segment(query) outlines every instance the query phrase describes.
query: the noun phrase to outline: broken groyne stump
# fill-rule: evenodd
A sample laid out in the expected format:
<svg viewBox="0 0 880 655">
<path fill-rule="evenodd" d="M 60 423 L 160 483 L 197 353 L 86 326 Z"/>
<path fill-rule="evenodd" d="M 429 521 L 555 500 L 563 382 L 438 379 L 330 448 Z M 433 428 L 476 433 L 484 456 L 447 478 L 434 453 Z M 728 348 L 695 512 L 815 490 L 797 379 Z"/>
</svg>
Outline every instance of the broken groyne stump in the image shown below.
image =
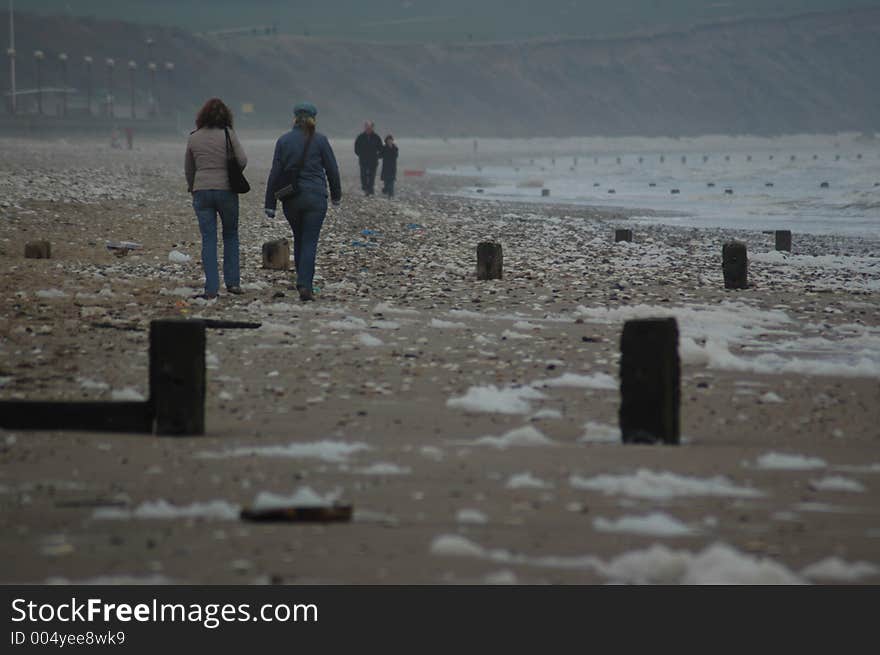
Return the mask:
<svg viewBox="0 0 880 655">
<path fill-rule="evenodd" d="M 205 430 L 206 367 L 205 363 L 206 325 L 200 321 L 174 320 L 151 321 L 149 358 L 150 364 L 150 401 L 155 417 L 155 432 L 159 435 L 203 435 Z"/>
<path fill-rule="evenodd" d="M 678 331 L 676 318 L 667 318 L 630 320 L 625 323 L 621 338 L 621 355 L 620 372 L 621 404 L 619 410 L 619 421 L 623 443 L 651 443 L 678 444 L 680 428 L 680 364 L 678 352 Z"/>
<path fill-rule="evenodd" d="M 262 253 L 263 267 L 268 269 L 279 270 L 289 270 L 290 266 L 290 249 L 288 239 L 280 239 L 264 243 L 262 247 Z"/>
<path fill-rule="evenodd" d="M 546 188 L 541 189 L 541 193 L 542 197 L 546 197 L 550 196 L 550 189 Z"/>
<path fill-rule="evenodd" d="M 775 250 L 791 252 L 792 244 L 792 235 L 790 230 L 777 230 L 775 233 Z"/>
<path fill-rule="evenodd" d="M 633 234 L 631 229 L 615 229 L 615 243 L 623 241 L 632 242 L 633 238 Z"/>
<path fill-rule="evenodd" d="M 480 242 L 477 247 L 477 280 L 484 280 L 501 279 L 503 270 L 503 252 L 501 244 L 493 242 Z"/>
<path fill-rule="evenodd" d="M 734 241 L 723 244 L 722 253 L 722 265 L 724 281 L 724 285 L 726 289 L 745 289 L 748 285 L 748 262 L 746 244 L 741 242 Z"/>
<path fill-rule="evenodd" d="M 51 245 L 49 241 L 44 240 L 40 241 L 26 243 L 24 253 L 25 258 L 32 259 L 47 259 L 51 258 Z"/>
</svg>

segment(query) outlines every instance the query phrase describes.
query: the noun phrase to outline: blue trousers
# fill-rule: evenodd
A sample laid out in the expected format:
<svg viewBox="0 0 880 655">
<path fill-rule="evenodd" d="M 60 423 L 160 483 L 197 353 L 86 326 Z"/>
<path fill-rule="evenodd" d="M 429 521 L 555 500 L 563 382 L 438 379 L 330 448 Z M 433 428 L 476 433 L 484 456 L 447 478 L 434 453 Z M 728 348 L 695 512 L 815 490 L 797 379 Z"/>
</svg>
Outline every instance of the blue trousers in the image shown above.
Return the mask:
<svg viewBox="0 0 880 655">
<path fill-rule="evenodd" d="M 297 276 L 296 287 L 312 290 L 318 243 L 321 229 L 327 210 L 327 198 L 323 193 L 311 191 L 304 189 L 293 198 L 284 201 L 283 205 L 285 216 L 292 229 L 294 244 L 294 257 Z"/>
<path fill-rule="evenodd" d="M 360 169 L 361 188 L 366 195 L 374 195 L 374 188 L 376 172 L 378 165 L 378 161 L 359 159 Z"/>
<path fill-rule="evenodd" d="M 229 190 L 201 190 L 193 192 L 193 207 L 198 220 L 202 241 L 202 260 L 205 273 L 205 293 L 213 295 L 219 291 L 219 282 L 217 248 L 217 216 L 220 215 L 224 251 L 223 264 L 224 281 L 227 287 L 240 286 L 238 222 L 239 218 L 239 195 Z"/>
</svg>

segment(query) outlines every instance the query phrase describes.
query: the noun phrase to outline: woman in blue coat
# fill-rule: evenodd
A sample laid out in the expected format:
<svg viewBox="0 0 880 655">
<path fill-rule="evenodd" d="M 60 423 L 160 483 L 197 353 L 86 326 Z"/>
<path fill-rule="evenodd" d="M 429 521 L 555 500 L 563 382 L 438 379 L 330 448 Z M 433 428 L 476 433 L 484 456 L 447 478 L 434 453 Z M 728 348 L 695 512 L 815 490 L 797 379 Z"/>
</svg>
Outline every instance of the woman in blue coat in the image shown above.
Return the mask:
<svg viewBox="0 0 880 655">
<path fill-rule="evenodd" d="M 294 109 L 295 118 L 293 128 L 279 138 L 276 144 L 272 167 L 267 183 L 264 210 L 267 217 L 274 218 L 277 204 L 276 192 L 279 192 L 285 216 L 293 232 L 297 290 L 302 301 L 313 301 L 313 282 L 319 236 L 327 210 L 328 184 L 330 191 L 330 198 L 335 206 L 341 202 L 341 181 L 335 156 L 326 136 L 316 131 L 317 109 L 310 103 L 300 103 Z"/>
</svg>

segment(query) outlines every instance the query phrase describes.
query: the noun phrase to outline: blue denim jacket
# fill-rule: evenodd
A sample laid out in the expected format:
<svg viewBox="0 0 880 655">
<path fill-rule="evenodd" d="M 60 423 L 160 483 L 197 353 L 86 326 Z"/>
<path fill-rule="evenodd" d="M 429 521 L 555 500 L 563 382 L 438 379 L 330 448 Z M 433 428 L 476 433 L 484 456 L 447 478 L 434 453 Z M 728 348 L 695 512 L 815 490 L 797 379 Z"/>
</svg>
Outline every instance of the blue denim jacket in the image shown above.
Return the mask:
<svg viewBox="0 0 880 655">
<path fill-rule="evenodd" d="M 328 182 L 330 189 L 330 197 L 335 203 L 341 199 L 341 184 L 338 166 L 332 149 L 326 136 L 316 131 L 309 147 L 303 166 L 298 178 L 299 186 L 302 190 L 318 192 L 326 198 Z M 289 183 L 284 177 L 283 173 L 297 165 L 301 157 L 306 140 L 306 134 L 296 125 L 292 130 L 281 136 L 276 143 L 272 167 L 267 183 L 265 201 L 265 208 L 274 210 L 278 204 L 274 196 L 275 191 Z"/>
</svg>

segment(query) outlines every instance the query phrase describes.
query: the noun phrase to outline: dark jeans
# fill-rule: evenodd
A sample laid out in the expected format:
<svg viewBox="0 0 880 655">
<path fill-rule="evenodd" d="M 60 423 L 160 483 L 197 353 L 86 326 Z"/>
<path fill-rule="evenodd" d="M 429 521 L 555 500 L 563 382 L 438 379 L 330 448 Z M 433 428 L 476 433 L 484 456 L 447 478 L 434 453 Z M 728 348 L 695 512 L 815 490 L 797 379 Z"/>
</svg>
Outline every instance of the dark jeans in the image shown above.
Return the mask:
<svg viewBox="0 0 880 655">
<path fill-rule="evenodd" d="M 323 193 L 303 190 L 293 198 L 283 202 L 284 213 L 292 229 L 294 241 L 294 255 L 297 277 L 296 287 L 312 290 L 318 244 L 320 232 L 327 210 L 327 198 Z"/>
<path fill-rule="evenodd" d="M 395 179 L 387 179 L 383 181 L 383 186 L 382 193 L 390 197 L 394 196 L 394 191 Z"/>
<path fill-rule="evenodd" d="M 240 286 L 238 225 L 239 219 L 239 195 L 229 190 L 202 190 L 193 192 L 193 207 L 197 217 L 202 239 L 202 260 L 205 273 L 205 293 L 213 295 L 219 291 L 219 282 L 217 248 L 217 231 L 216 218 L 219 213 L 222 225 L 222 234 L 224 247 L 223 270 L 224 281 L 227 287 Z"/>
<path fill-rule="evenodd" d="M 361 159 L 359 160 L 360 166 L 361 186 L 363 191 L 368 195 L 373 195 L 374 193 L 375 178 L 378 165 L 378 161 L 370 161 Z"/>
</svg>

